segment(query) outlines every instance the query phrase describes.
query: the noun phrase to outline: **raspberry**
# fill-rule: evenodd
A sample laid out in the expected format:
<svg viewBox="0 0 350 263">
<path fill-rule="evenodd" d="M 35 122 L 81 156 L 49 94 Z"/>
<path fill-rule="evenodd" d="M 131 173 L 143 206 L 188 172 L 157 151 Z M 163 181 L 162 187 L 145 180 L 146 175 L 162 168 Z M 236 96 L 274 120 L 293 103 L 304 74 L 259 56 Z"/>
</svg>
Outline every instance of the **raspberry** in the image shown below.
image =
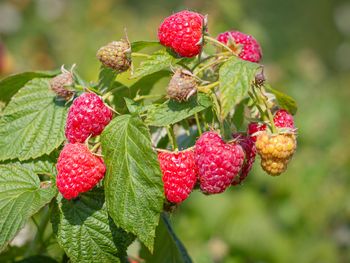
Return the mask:
<svg viewBox="0 0 350 263">
<path fill-rule="evenodd" d="M 160 26 L 158 30 L 158 37 L 161 44 L 167 47 L 171 48 L 182 57 L 192 57 L 197 55 L 201 52 L 202 46 L 203 33 L 204 23 L 204 17 L 200 14 L 185 10 L 174 14 L 164 19 Z"/>
<path fill-rule="evenodd" d="M 265 131 L 266 129 L 266 124 L 256 123 L 258 122 L 253 122 L 248 125 L 248 132 L 247 132 L 254 141 L 256 141 L 256 138 L 258 136 L 254 134 L 260 131 Z"/>
<path fill-rule="evenodd" d="M 239 177 L 238 176 L 233 180 L 232 185 L 236 185 L 241 183 L 247 176 L 250 171 L 255 160 L 256 155 L 256 151 L 255 142 L 252 137 L 243 135 L 242 133 L 235 133 L 237 134 L 233 134 L 233 138 L 236 138 L 238 143 L 240 144 L 243 149 L 245 154 L 245 161 L 240 172 Z"/>
<path fill-rule="evenodd" d="M 90 135 L 95 136 L 99 135 L 112 119 L 112 111 L 105 105 L 100 97 L 93 93 L 84 93 L 74 100 L 72 105 L 69 110 L 67 119 L 66 126 L 65 134 L 70 143 L 80 142 L 84 142 Z"/>
<path fill-rule="evenodd" d="M 158 158 L 163 175 L 164 188 L 166 197 L 170 202 L 175 203 L 179 203 L 183 201 L 188 197 L 192 190 L 196 182 L 197 178 L 197 170 L 195 164 L 193 150 L 187 150 L 180 152 L 159 152 Z"/>
<path fill-rule="evenodd" d="M 195 77 L 189 71 L 181 69 L 177 69 L 175 73 L 171 79 L 167 88 L 167 94 L 169 98 L 176 100 L 180 102 L 183 101 L 187 101 L 196 91 L 197 81 Z"/>
<path fill-rule="evenodd" d="M 279 159 L 261 159 L 261 166 L 265 172 L 266 171 L 269 174 L 273 176 L 277 176 L 284 172 L 287 168 L 287 166 L 288 162 L 284 161 L 280 161 Z"/>
<path fill-rule="evenodd" d="M 228 31 L 218 35 L 217 40 L 223 43 L 228 45 L 241 59 L 253 62 L 258 62 L 260 61 L 262 57 L 262 53 L 261 48 L 259 44 L 254 37 L 251 36 L 238 31 Z"/>
<path fill-rule="evenodd" d="M 72 73 L 68 71 L 62 66 L 61 69 L 62 73 L 58 75 L 50 80 L 50 86 L 53 91 L 60 97 L 61 97 L 67 101 L 71 99 L 74 95 L 74 91 L 67 89 L 67 87 L 72 86 L 74 82 Z"/>
<path fill-rule="evenodd" d="M 119 72 L 123 72 L 129 69 L 131 65 L 131 50 L 130 45 L 127 41 L 123 40 L 119 41 L 114 41 L 100 48 L 97 53 L 97 57 L 104 66 L 111 68 Z"/>
<path fill-rule="evenodd" d="M 294 120 L 292 115 L 288 113 L 289 112 L 283 109 L 281 109 L 277 111 L 274 116 L 274 123 L 276 127 L 283 128 L 289 128 L 293 129 L 295 128 L 294 124 Z"/>
<path fill-rule="evenodd" d="M 273 175 L 278 175 L 285 171 L 286 168 L 296 149 L 296 139 L 295 135 L 291 133 L 287 134 L 281 134 L 273 135 L 266 133 L 268 132 L 264 132 L 257 136 L 256 147 L 257 151 L 261 158 L 261 166 L 268 174 Z"/>
<path fill-rule="evenodd" d="M 76 198 L 81 193 L 86 192 L 92 189 L 104 176 L 106 168 L 102 159 L 93 155 L 84 144 L 77 143 L 73 144 L 69 144 L 65 145 L 59 156 L 58 161 L 56 166 L 58 173 L 56 182 L 58 189 L 65 199 L 69 199 Z"/>
<path fill-rule="evenodd" d="M 223 192 L 229 186 L 240 171 L 244 160 L 244 153 L 242 147 L 238 144 L 226 144 L 216 132 L 206 132 L 198 139 L 195 145 L 195 161 L 198 168 L 200 187 L 203 192 L 209 194 L 214 194 Z"/>
</svg>

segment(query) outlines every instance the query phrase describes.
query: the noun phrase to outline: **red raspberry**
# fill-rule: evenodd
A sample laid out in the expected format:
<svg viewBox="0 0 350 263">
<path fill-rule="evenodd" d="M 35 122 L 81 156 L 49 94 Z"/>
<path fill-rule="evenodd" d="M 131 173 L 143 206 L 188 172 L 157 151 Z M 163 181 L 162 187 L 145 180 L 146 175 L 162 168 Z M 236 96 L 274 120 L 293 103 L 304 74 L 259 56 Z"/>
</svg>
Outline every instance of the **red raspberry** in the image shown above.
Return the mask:
<svg viewBox="0 0 350 263">
<path fill-rule="evenodd" d="M 192 57 L 198 55 L 201 51 L 202 47 L 201 43 L 203 38 L 204 18 L 201 14 L 185 10 L 174 14 L 164 19 L 160 26 L 158 30 L 158 37 L 161 44 L 167 47 L 170 47 L 178 54 L 183 57 Z"/>
<path fill-rule="evenodd" d="M 258 122 L 253 122 L 248 125 L 248 132 L 247 132 L 254 141 L 255 142 L 257 137 L 258 136 L 254 134 L 260 131 L 265 131 L 266 129 L 266 124 L 256 123 Z"/>
<path fill-rule="evenodd" d="M 84 93 L 75 99 L 71 107 L 70 107 L 67 119 L 66 126 L 65 134 L 70 143 L 80 142 L 84 142 L 90 135 L 95 136 L 99 135 L 112 119 L 112 111 L 105 105 L 100 97 L 93 93 Z"/>
<path fill-rule="evenodd" d="M 209 194 L 214 194 L 223 192 L 229 186 L 240 171 L 244 160 L 244 153 L 242 147 L 238 144 L 226 144 L 216 132 L 206 132 L 198 139 L 195 145 L 195 159 L 199 174 L 200 187 L 203 192 Z"/>
<path fill-rule="evenodd" d="M 228 45 L 235 53 L 236 51 L 238 55 L 241 59 L 253 62 L 258 62 L 260 61 L 262 57 L 262 53 L 261 48 L 259 44 L 254 37 L 251 36 L 238 31 L 228 31 L 218 35 L 217 40 L 223 43 Z"/>
<path fill-rule="evenodd" d="M 59 156 L 58 161 L 56 166 L 58 173 L 56 182 L 58 189 L 65 199 L 69 199 L 76 198 L 81 193 L 91 190 L 104 176 L 106 169 L 103 161 L 101 158 L 94 156 L 84 144 L 77 143 L 73 144 L 69 144 L 65 145 Z"/>
<path fill-rule="evenodd" d="M 292 115 L 288 113 L 289 112 L 283 109 L 281 109 L 277 111 L 274 116 L 274 123 L 276 127 L 283 128 L 289 128 L 293 129 L 295 128 L 294 124 L 294 120 Z"/>
<path fill-rule="evenodd" d="M 194 154 L 192 150 L 187 150 L 180 152 L 159 152 L 158 158 L 163 175 L 164 188 L 166 197 L 170 202 L 175 203 L 179 203 L 183 201 L 188 197 L 192 190 L 196 182 L 197 178 L 197 170 L 195 164 L 194 158 Z"/>
<path fill-rule="evenodd" d="M 246 136 L 241 133 L 235 133 L 237 134 L 233 134 L 233 138 L 236 138 L 238 143 L 241 145 L 244 151 L 245 155 L 245 161 L 240 172 L 239 177 L 238 176 L 233 180 L 232 185 L 236 185 L 241 183 L 247 176 L 250 171 L 255 160 L 256 155 L 256 151 L 255 142 L 253 138 L 249 136 Z"/>
</svg>

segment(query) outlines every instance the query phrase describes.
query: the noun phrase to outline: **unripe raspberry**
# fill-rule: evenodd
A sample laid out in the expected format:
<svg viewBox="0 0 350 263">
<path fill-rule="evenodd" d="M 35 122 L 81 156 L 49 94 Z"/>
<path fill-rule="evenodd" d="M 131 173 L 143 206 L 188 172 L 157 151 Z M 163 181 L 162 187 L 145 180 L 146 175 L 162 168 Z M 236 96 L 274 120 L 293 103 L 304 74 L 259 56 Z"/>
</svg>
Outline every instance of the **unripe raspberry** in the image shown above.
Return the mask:
<svg viewBox="0 0 350 263">
<path fill-rule="evenodd" d="M 185 10 L 174 14 L 164 19 L 160 26 L 158 30 L 158 37 L 161 44 L 167 47 L 171 48 L 182 57 L 192 57 L 197 55 L 202 51 L 203 31 L 205 26 L 204 23 L 204 18 L 201 14 Z"/>
<path fill-rule="evenodd" d="M 90 136 L 96 136 L 102 133 L 103 129 L 108 125 L 112 118 L 112 111 L 105 105 L 100 97 L 93 93 L 84 93 L 74 100 L 72 105 L 69 110 L 66 125 L 65 134 L 68 141 L 72 143 L 79 142 L 84 142 Z"/>
<path fill-rule="evenodd" d="M 195 145 L 195 159 L 198 170 L 200 185 L 201 190 L 205 193 L 210 194 L 222 193 L 232 182 L 239 173 L 243 164 L 244 158 L 244 153 L 242 147 L 238 144 L 226 144 L 216 132 L 206 132 L 198 139 Z"/>
<path fill-rule="evenodd" d="M 197 80 L 192 74 L 192 73 L 186 70 L 181 69 L 177 69 L 171 79 L 167 88 L 167 93 L 168 97 L 175 100 L 180 102 L 183 101 L 187 101 L 196 91 L 197 84 Z"/>
<path fill-rule="evenodd" d="M 217 40 L 225 44 L 231 48 L 241 59 L 253 62 L 258 62 L 260 61 L 262 57 L 262 53 L 261 48 L 259 44 L 254 37 L 251 36 L 238 31 L 228 31 L 218 35 Z"/>
<path fill-rule="evenodd" d="M 253 122 L 248 125 L 248 130 L 247 132 L 254 141 L 256 141 L 257 133 L 257 132 L 261 131 L 265 131 L 266 129 L 266 124 L 256 123 L 258 122 Z"/>
<path fill-rule="evenodd" d="M 243 135 L 245 134 L 239 133 L 235 133 L 237 134 L 233 134 L 233 138 L 235 138 L 235 142 L 242 146 L 243 149 L 245 154 L 245 160 L 239 175 L 235 177 L 232 183 L 232 185 L 237 185 L 239 184 L 246 178 L 250 171 L 252 167 L 255 160 L 256 155 L 256 151 L 255 142 L 252 137 L 248 136 Z"/>
<path fill-rule="evenodd" d="M 258 153 L 265 159 L 276 158 L 283 159 L 287 159 L 291 157 L 294 153 L 296 148 L 296 139 L 294 134 L 285 134 L 271 135 L 266 132 L 264 132 L 257 136 L 256 146 Z"/>
<path fill-rule="evenodd" d="M 194 159 L 194 154 L 192 150 L 185 150 L 187 151 L 175 152 L 158 152 L 158 158 L 163 176 L 164 189 L 167 200 L 173 203 L 179 203 L 183 201 L 188 197 L 192 190 L 196 182 L 197 178 L 197 170 Z"/>
<path fill-rule="evenodd" d="M 130 45 L 127 41 L 123 40 L 119 41 L 114 41 L 100 48 L 97 53 L 97 57 L 104 66 L 111 68 L 117 71 L 118 72 L 123 72 L 129 69 L 131 65 L 131 50 Z"/>
<path fill-rule="evenodd" d="M 76 143 L 74 144 L 69 144 L 65 145 L 59 156 L 56 167 L 58 172 L 56 182 L 58 189 L 65 199 L 69 199 L 76 198 L 79 194 L 90 190 L 97 185 L 97 184 L 104 176 L 106 169 L 103 161 L 101 158 L 94 156 L 84 144 Z"/>
<path fill-rule="evenodd" d="M 283 109 L 281 109 L 277 111 L 274 116 L 274 123 L 276 127 L 283 128 L 289 128 L 293 129 L 295 128 L 294 124 L 294 120 L 292 115 L 288 113 L 289 112 Z"/>
<path fill-rule="evenodd" d="M 277 159 L 261 159 L 261 166 L 265 172 L 266 171 L 269 174 L 273 176 L 277 176 L 284 172 L 287 169 L 288 161 Z"/>
<path fill-rule="evenodd" d="M 61 97 L 67 101 L 71 99 L 74 95 L 74 91 L 70 90 L 69 91 L 69 87 L 73 85 L 74 81 L 72 72 L 68 71 L 62 66 L 61 71 L 63 72 L 50 80 L 50 86 L 53 91 L 60 97 Z"/>
<path fill-rule="evenodd" d="M 296 149 L 296 138 L 294 134 L 281 134 L 273 135 L 266 133 L 268 132 L 264 132 L 258 135 L 256 143 L 256 148 L 262 160 L 261 164 L 263 169 L 268 173 L 272 175 L 278 175 L 284 171 L 285 171 L 286 167 L 293 155 Z"/>
</svg>

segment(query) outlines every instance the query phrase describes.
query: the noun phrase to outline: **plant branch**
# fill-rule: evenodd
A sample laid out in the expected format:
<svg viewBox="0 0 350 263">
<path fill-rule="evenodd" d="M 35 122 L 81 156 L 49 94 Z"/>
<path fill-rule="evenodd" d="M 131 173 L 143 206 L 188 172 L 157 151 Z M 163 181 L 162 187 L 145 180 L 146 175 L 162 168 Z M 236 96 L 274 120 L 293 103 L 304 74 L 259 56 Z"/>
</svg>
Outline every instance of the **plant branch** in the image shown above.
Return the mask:
<svg viewBox="0 0 350 263">
<path fill-rule="evenodd" d="M 209 36 L 204 36 L 204 39 L 207 41 L 212 43 L 213 45 L 221 47 L 227 50 L 231 53 L 234 54 L 234 53 L 228 46 L 221 42 L 217 40 L 216 39 Z"/>
<path fill-rule="evenodd" d="M 132 52 L 131 55 L 133 57 L 140 57 L 149 58 L 150 56 L 150 55 L 142 53 L 134 52 Z"/>
<path fill-rule="evenodd" d="M 215 81 L 217 82 L 214 82 L 210 84 L 202 86 L 198 86 L 197 89 L 199 91 L 205 93 L 207 93 L 214 88 L 219 85 L 219 81 Z"/>
<path fill-rule="evenodd" d="M 210 67 L 215 65 L 218 64 L 225 62 L 228 59 L 226 57 L 219 59 L 215 60 L 212 62 L 206 64 L 202 67 L 194 72 L 195 77 L 196 76 L 201 72 L 208 68 L 210 68 Z"/>
</svg>

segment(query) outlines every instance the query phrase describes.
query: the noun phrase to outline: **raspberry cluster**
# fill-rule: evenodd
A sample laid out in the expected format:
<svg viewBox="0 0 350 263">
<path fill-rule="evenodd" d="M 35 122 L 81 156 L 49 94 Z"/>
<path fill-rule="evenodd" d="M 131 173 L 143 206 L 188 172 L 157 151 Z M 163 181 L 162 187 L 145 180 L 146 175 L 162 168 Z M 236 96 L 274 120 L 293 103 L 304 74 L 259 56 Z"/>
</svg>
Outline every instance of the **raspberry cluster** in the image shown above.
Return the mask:
<svg viewBox="0 0 350 263">
<path fill-rule="evenodd" d="M 75 198 L 81 193 L 91 190 L 104 176 L 106 169 L 102 158 L 95 156 L 84 143 L 90 136 L 96 136 L 100 134 L 112 119 L 112 112 L 104 103 L 100 97 L 93 93 L 84 93 L 77 97 L 73 102 L 69 110 L 66 123 L 65 135 L 69 143 L 65 145 L 59 156 L 58 161 L 56 166 L 58 173 L 56 182 L 58 189 L 64 198 L 69 199 Z"/>
</svg>

